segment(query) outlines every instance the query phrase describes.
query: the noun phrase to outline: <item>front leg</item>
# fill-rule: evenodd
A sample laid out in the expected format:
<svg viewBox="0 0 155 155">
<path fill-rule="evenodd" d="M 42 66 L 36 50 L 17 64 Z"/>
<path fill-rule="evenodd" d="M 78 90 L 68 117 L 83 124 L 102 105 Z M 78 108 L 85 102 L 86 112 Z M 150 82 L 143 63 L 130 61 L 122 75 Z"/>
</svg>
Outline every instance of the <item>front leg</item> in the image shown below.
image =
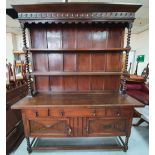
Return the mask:
<svg viewBox="0 0 155 155">
<path fill-rule="evenodd" d="M 125 140 L 124 151 L 125 153 L 128 149 L 128 145 L 129 137 L 127 136 L 126 135 Z"/>
<path fill-rule="evenodd" d="M 29 154 L 33 151 L 32 150 L 29 137 L 26 137 L 27 145 L 27 150 Z"/>
</svg>

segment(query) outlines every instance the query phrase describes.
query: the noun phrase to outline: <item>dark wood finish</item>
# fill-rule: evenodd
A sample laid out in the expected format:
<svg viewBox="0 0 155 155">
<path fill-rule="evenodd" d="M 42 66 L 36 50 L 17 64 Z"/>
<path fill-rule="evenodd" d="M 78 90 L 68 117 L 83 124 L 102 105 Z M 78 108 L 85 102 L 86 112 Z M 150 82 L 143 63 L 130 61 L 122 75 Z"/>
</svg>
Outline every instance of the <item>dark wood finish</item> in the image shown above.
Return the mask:
<svg viewBox="0 0 155 155">
<path fill-rule="evenodd" d="M 119 52 L 126 51 L 130 51 L 130 48 L 92 48 L 88 49 L 90 48 L 85 49 L 83 48 L 79 49 L 79 47 L 77 50 L 77 47 L 75 52 L 75 47 L 73 48 L 68 48 L 68 45 L 66 49 L 65 47 L 61 49 L 62 48 L 58 49 L 60 48 L 55 49 L 51 49 L 39 48 L 40 49 L 36 48 L 29 48 L 28 50 L 31 52 L 40 52 L 38 51 L 43 52 L 41 51 L 48 52 L 55 52 L 53 53 L 58 52 L 67 52 L 71 53 L 69 52 L 73 52 L 75 53 L 76 51 L 85 53 L 89 53 L 95 51 L 100 52 L 115 51 L 121 51 Z M 69 39 L 70 38 L 66 39 L 69 40 Z M 64 45 L 66 45 L 65 43 Z M 73 39 L 72 40 L 73 42 Z"/>
<path fill-rule="evenodd" d="M 54 72 L 40 72 L 36 71 L 30 74 L 33 75 L 40 76 L 38 75 L 43 76 L 47 75 L 56 76 L 70 76 L 68 75 L 76 76 L 74 75 L 79 76 L 77 75 L 82 76 L 86 75 L 84 76 L 88 75 L 86 76 L 93 75 L 108 75 L 106 76 L 111 75 L 122 75 L 122 72 L 97 72 L 99 71 L 95 72 L 90 71 L 92 72 L 84 72 L 86 71 L 78 72 L 69 72 L 71 71 L 67 72 L 69 71 L 65 72 L 60 72 L 62 71 L 58 72 L 60 71 Z M 84 67 L 83 65 L 83 69 L 78 69 L 79 70 L 84 70 L 84 68 L 87 66 Z"/>
<path fill-rule="evenodd" d="M 28 88 L 26 82 L 25 84 L 18 86 L 15 87 L 17 88 L 13 88 L 7 91 L 6 94 L 6 152 L 9 153 L 12 151 L 20 144 L 24 137 L 23 125 L 22 120 L 21 114 L 19 110 L 11 110 L 11 106 L 18 101 L 27 95 L 28 91 Z"/>
<path fill-rule="evenodd" d="M 141 5 L 110 4 L 100 3 L 54 3 L 52 4 L 23 5 L 13 6 L 18 13 L 18 18 L 23 29 L 23 40 L 26 53 L 31 52 L 33 63 L 33 73 L 28 72 L 29 82 L 31 75 L 33 78 L 36 95 L 32 97 L 27 97 L 18 102 L 16 105 L 12 106 L 13 109 L 21 109 L 24 125 L 25 136 L 27 140 L 27 149 L 30 154 L 32 150 L 51 149 L 72 149 L 76 147 L 72 146 L 46 147 L 40 146 L 36 146 L 37 141 L 30 142 L 29 137 L 42 138 L 47 137 L 94 137 L 109 136 L 120 137 L 119 145 L 92 145 L 91 148 L 110 148 L 122 149 L 127 152 L 128 146 L 128 142 L 131 131 L 131 124 L 133 116 L 133 111 L 134 107 L 140 107 L 144 105 L 127 95 L 122 95 L 119 93 L 120 77 L 124 75 L 124 82 L 123 89 L 125 93 L 125 80 L 128 57 L 130 49 L 130 45 L 131 25 L 135 18 L 135 12 Z M 31 41 L 31 47 L 27 47 L 25 32 L 26 27 L 30 30 Z M 126 51 L 126 65 L 124 71 L 122 69 L 122 51 Z M 124 34 L 126 26 L 128 29 L 127 45 L 124 49 Z M 91 147 L 78 147 L 77 148 L 86 149 Z M 125 141 L 119 136 L 126 136 Z M 28 59 L 27 61 L 27 70 L 28 68 Z M 32 91 L 31 87 L 28 88 Z"/>
<path fill-rule="evenodd" d="M 50 12 L 52 9 L 52 12 L 71 12 L 69 11 L 76 12 L 114 12 L 112 11 L 121 12 L 136 12 L 141 6 L 142 5 L 128 4 L 117 4 L 99 3 L 48 3 L 46 4 L 40 4 L 22 5 L 13 5 L 13 8 L 18 12 Z"/>
<path fill-rule="evenodd" d="M 84 106 L 90 107 L 88 106 L 93 107 L 97 106 L 102 107 L 100 106 L 107 107 L 111 107 L 115 106 L 115 108 L 118 107 L 141 107 L 145 106 L 142 103 L 131 97 L 126 94 L 127 95 L 122 95 L 115 93 L 71 93 L 66 93 L 52 94 L 40 93 L 33 97 L 34 98 L 26 97 L 24 98 L 14 105 L 11 107 L 14 109 L 29 109 L 34 108 L 32 109 L 39 108 L 43 108 L 66 107 L 86 107 Z"/>
</svg>

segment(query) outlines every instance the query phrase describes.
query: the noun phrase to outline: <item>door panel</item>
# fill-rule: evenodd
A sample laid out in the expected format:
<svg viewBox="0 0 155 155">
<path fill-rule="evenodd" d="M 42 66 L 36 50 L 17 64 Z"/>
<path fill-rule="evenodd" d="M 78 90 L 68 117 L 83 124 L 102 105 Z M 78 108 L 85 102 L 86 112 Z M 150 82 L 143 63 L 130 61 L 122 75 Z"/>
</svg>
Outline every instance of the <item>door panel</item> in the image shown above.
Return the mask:
<svg viewBox="0 0 155 155">
<path fill-rule="evenodd" d="M 69 119 L 65 118 L 47 119 L 48 118 L 44 119 L 37 119 L 29 120 L 30 130 L 30 135 L 33 136 L 44 137 L 48 136 L 57 137 L 61 137 L 70 136 L 71 132 L 70 130 L 71 130 L 69 126 Z"/>
<path fill-rule="evenodd" d="M 126 125 L 126 120 L 124 119 L 112 119 L 96 118 L 98 119 L 92 118 L 88 118 L 87 121 L 87 126 L 86 128 L 87 132 L 87 136 L 114 136 L 125 135 Z"/>
</svg>

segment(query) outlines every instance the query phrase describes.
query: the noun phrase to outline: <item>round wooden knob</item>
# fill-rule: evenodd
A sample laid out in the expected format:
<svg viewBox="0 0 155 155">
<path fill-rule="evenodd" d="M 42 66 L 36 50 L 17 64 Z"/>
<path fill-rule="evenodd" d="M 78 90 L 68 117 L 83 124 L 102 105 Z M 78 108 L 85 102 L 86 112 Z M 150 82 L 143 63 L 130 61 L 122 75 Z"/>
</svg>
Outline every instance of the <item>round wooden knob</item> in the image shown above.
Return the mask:
<svg viewBox="0 0 155 155">
<path fill-rule="evenodd" d="M 121 113 L 117 112 L 117 116 L 120 116 L 120 114 Z"/>
<path fill-rule="evenodd" d="M 96 116 L 96 110 L 94 110 L 92 114 L 94 116 Z"/>
</svg>

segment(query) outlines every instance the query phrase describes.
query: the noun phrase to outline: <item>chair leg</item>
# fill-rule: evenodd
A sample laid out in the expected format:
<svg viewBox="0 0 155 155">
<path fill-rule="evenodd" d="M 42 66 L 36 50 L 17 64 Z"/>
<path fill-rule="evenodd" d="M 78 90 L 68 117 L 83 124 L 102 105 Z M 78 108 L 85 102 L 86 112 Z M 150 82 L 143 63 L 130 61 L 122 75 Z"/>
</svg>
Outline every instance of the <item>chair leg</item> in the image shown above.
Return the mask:
<svg viewBox="0 0 155 155">
<path fill-rule="evenodd" d="M 135 124 L 132 125 L 134 126 L 138 126 L 144 122 L 145 122 L 144 119 L 140 118 L 140 120 Z"/>
</svg>

